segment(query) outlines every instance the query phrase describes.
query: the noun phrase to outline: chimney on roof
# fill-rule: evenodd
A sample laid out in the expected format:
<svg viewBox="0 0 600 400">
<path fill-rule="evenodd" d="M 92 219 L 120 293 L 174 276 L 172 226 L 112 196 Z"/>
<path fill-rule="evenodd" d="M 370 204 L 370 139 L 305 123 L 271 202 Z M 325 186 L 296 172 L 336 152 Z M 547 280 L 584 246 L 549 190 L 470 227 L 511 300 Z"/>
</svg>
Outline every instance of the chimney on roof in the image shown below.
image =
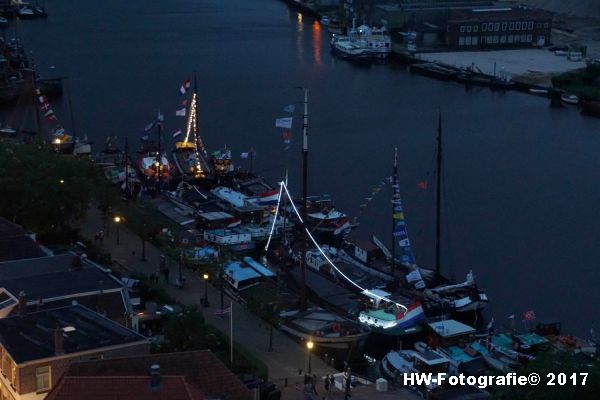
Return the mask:
<svg viewBox="0 0 600 400">
<path fill-rule="evenodd" d="M 160 366 L 159 364 L 152 364 L 150 368 L 150 388 L 154 390 L 159 389 L 161 385 Z"/>
<path fill-rule="evenodd" d="M 55 355 L 59 355 L 64 354 L 64 341 L 63 330 L 58 326 L 57 326 L 54 331 L 54 345 Z"/>
<path fill-rule="evenodd" d="M 27 315 L 27 300 L 25 292 L 22 289 L 19 293 L 18 298 L 18 314 L 21 318 Z"/>
</svg>

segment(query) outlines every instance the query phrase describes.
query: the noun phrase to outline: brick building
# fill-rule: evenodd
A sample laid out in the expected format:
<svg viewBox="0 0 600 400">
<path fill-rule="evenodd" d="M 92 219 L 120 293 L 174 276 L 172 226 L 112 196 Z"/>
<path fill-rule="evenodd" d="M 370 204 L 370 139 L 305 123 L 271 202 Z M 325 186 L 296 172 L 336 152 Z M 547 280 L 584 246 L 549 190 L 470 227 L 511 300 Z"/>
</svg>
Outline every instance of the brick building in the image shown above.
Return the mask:
<svg viewBox="0 0 600 400">
<path fill-rule="evenodd" d="M 149 354 L 149 343 L 146 338 L 104 317 L 81 305 L 70 306 L 28 313 L 26 307 L 21 307 L 19 315 L 0 319 L 0 400 L 42 400 L 59 380 L 72 362 L 78 360 L 88 360 Z"/>
<path fill-rule="evenodd" d="M 457 50 L 470 50 L 542 46 L 548 44 L 550 39 L 552 26 L 552 15 L 546 11 L 522 7 L 497 7 L 495 8 L 478 8 L 467 10 L 454 10 L 450 13 L 447 25 L 447 45 L 451 48 Z"/>
</svg>

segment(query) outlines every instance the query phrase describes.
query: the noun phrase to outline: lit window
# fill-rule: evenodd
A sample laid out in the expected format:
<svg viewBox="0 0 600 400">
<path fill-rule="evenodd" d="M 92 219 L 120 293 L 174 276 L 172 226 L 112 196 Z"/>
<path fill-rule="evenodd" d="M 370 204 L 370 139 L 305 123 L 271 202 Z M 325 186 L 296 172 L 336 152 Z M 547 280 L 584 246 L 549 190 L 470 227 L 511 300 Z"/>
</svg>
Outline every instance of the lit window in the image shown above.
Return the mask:
<svg viewBox="0 0 600 400">
<path fill-rule="evenodd" d="M 503 22 L 502 25 L 502 31 L 506 31 L 507 29 L 507 25 L 509 25 L 505 22 Z"/>
<path fill-rule="evenodd" d="M 470 46 L 472 42 L 470 35 L 469 37 L 468 35 L 465 39 L 465 44 L 466 46 Z"/>
<path fill-rule="evenodd" d="M 41 392 L 50 390 L 51 386 L 50 379 L 50 366 L 46 366 L 44 367 L 36 368 L 36 392 Z"/>
<path fill-rule="evenodd" d="M 472 36 L 472 45 L 475 46 L 478 44 L 478 37 L 474 36 L 473 38 Z"/>
<path fill-rule="evenodd" d="M 462 36 L 460 37 L 459 38 L 459 46 L 463 46 L 465 42 L 465 38 Z"/>
</svg>

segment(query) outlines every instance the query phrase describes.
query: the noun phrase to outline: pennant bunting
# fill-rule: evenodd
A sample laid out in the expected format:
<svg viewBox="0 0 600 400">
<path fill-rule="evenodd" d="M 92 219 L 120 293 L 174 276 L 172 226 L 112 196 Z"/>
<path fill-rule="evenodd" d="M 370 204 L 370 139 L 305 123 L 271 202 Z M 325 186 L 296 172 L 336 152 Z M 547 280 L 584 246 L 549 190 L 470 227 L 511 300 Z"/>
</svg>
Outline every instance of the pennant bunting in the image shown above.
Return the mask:
<svg viewBox="0 0 600 400">
<path fill-rule="evenodd" d="M 191 83 L 190 79 L 186 79 L 181 86 L 179 90 L 179 92 L 181 96 L 185 95 L 185 94 L 189 88 Z"/>
<path fill-rule="evenodd" d="M 293 118 L 291 117 L 287 117 L 283 118 L 280 118 L 276 119 L 275 123 L 275 127 L 278 128 L 282 128 L 291 129 L 292 127 L 292 122 Z"/>
</svg>

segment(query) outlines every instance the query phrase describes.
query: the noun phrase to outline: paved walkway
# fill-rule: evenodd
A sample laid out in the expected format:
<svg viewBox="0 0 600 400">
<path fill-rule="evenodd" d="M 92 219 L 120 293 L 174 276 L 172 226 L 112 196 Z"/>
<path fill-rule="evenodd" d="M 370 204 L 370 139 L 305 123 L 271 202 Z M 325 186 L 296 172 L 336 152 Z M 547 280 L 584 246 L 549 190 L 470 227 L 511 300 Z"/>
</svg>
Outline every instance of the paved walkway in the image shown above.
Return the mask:
<svg viewBox="0 0 600 400">
<path fill-rule="evenodd" d="M 283 388 L 284 378 L 288 378 L 290 386 L 299 377 L 298 370 L 307 368 L 308 356 L 306 349 L 278 330 L 273 329 L 273 351 L 269 352 L 269 326 L 241 305 L 233 303 L 233 339 L 268 366 L 269 378 Z M 141 239 L 123 226 L 119 226 L 119 245 L 116 244 L 117 230 L 115 223 L 111 221 L 110 235 L 104 237 L 102 247 L 112 254 L 113 259 L 128 269 L 149 276 L 158 270 L 161 251 L 150 243 L 146 243 L 146 262 L 141 261 Z M 161 274 L 161 282 L 169 295 L 182 304 L 199 305 L 201 299 L 204 295 L 204 283 L 201 277 L 185 270 L 183 274 L 187 279 L 184 289 L 180 289 L 175 286 L 177 275 L 177 263 L 171 259 L 170 283 L 166 285 Z M 221 318 L 214 316 L 214 311 L 220 308 L 220 291 L 209 285 L 208 292 L 210 307 L 206 308 L 201 307 L 208 322 L 229 336 L 229 318 Z M 95 232 L 103 228 L 101 214 L 96 208 L 91 208 L 81 228 L 81 234 L 93 241 Z M 312 356 L 312 373 L 321 376 L 337 372 L 323 362 L 319 357 Z M 232 300 L 225 296 L 226 305 Z"/>
</svg>

